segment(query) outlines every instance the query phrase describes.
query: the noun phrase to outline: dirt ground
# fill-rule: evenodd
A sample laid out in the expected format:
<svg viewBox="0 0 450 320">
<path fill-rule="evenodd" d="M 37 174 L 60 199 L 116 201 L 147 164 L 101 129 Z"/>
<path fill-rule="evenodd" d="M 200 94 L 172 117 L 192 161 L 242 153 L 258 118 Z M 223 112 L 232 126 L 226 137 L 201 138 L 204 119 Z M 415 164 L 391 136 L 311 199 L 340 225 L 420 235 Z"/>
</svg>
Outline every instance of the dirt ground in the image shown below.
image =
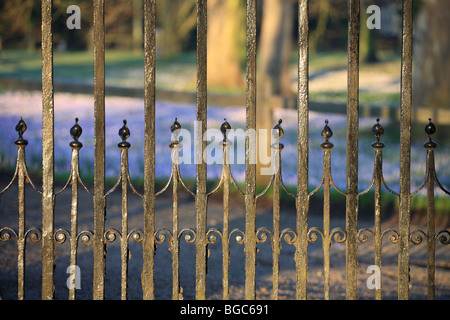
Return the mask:
<svg viewBox="0 0 450 320">
<path fill-rule="evenodd" d="M 16 242 L 13 238 L 6 242 L 0 242 L 0 298 L 5 299 L 17 299 L 17 251 Z M 171 255 L 166 241 L 157 246 L 155 260 L 155 299 L 172 299 L 172 284 Z M 419 245 L 411 245 L 411 276 L 410 293 L 411 299 L 427 299 L 426 247 L 423 243 Z M 256 272 L 257 299 L 271 299 L 272 287 L 272 255 L 270 242 L 258 244 Z M 382 281 L 384 299 L 397 299 L 397 265 L 398 245 L 390 243 L 386 237 L 383 242 Z M 309 244 L 308 279 L 308 299 L 323 299 L 323 256 L 320 236 L 317 242 Z M 40 299 L 41 280 L 40 244 L 28 241 L 26 252 L 26 272 L 25 299 Z M 295 270 L 294 253 L 296 248 L 282 241 L 280 264 L 279 299 L 295 299 Z M 180 252 L 180 282 L 184 299 L 195 299 L 195 245 L 187 243 L 182 237 Z M 345 299 L 345 244 L 333 243 L 331 247 L 330 288 L 331 299 Z M 222 299 L 222 259 L 221 238 L 216 243 L 209 246 L 210 256 L 208 260 L 207 299 Z M 120 299 L 120 263 L 119 240 L 108 245 L 105 282 L 105 299 Z M 242 299 L 244 295 L 244 246 L 232 240 L 230 246 L 231 257 L 229 282 L 231 299 Z M 450 299 L 450 247 L 436 242 L 436 299 Z M 368 266 L 374 264 L 372 238 L 358 246 L 358 299 L 374 299 L 375 292 L 367 288 L 366 282 L 370 274 L 366 273 Z M 77 299 L 92 299 L 92 285 L 93 251 L 92 246 L 86 246 L 79 242 L 77 266 L 81 269 L 81 289 L 77 290 Z M 131 242 L 128 279 L 128 299 L 142 299 L 140 279 L 142 264 L 142 248 L 140 243 Z M 69 243 L 56 246 L 55 271 L 55 299 L 68 299 L 66 270 L 69 265 Z M 7 226 L 17 229 L 17 190 L 14 184 L 0 199 L 0 228 Z M 27 185 L 26 210 L 26 229 L 36 226 L 41 230 L 41 196 Z M 66 190 L 55 198 L 55 230 L 62 227 L 70 231 L 70 191 Z M 187 227 L 195 229 L 195 206 L 191 195 L 180 191 L 179 208 L 180 229 Z M 120 188 L 107 197 L 106 229 L 113 228 L 120 230 L 121 212 Z M 93 208 L 91 196 L 80 189 L 79 208 L 79 230 L 93 230 Z M 170 192 L 166 191 L 170 195 L 157 197 L 156 228 L 172 228 L 172 204 Z M 220 192 L 211 196 L 208 206 L 208 227 L 222 229 L 223 211 Z M 129 194 L 129 230 L 142 227 L 142 201 L 137 195 Z M 237 228 L 244 230 L 245 221 L 244 201 L 237 199 L 231 202 L 230 215 L 230 230 Z M 270 205 L 258 202 L 256 228 L 264 226 L 272 230 L 272 211 Z M 281 212 L 281 230 L 288 227 L 294 229 L 296 219 L 295 208 L 283 208 Z M 309 226 L 322 228 L 322 213 L 310 212 Z M 332 212 L 331 228 L 340 227 L 345 229 L 345 219 L 332 217 L 337 216 Z M 370 221 L 359 220 L 359 228 L 373 228 Z M 398 227 L 390 220 L 383 223 L 383 230 Z M 413 226 L 412 231 L 417 227 L 425 230 L 425 225 Z"/>
</svg>

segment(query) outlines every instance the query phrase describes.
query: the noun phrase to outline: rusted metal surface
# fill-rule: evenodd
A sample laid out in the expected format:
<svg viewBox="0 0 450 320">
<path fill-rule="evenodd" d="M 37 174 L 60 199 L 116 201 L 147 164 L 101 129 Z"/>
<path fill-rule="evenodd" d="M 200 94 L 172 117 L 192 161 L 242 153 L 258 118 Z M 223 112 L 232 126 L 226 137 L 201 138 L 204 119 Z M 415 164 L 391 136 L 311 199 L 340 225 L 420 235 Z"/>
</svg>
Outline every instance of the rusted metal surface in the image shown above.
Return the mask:
<svg viewBox="0 0 450 320">
<path fill-rule="evenodd" d="M 104 13 L 104 0 L 95 0 L 93 8 L 94 42 L 94 127 L 95 131 L 94 146 L 94 250 L 94 259 L 93 296 L 94 300 L 100 300 L 104 299 L 104 277 L 106 265 L 105 264 L 105 244 L 104 240 L 106 208 L 105 191 L 105 36 Z"/>
<path fill-rule="evenodd" d="M 296 253 L 296 297 L 303 300 L 307 299 L 307 278 L 308 254 L 307 256 L 308 240 L 307 236 L 308 228 L 309 197 L 308 186 L 308 179 L 309 173 L 308 169 L 309 153 L 309 58 L 309 0 L 299 0 L 299 28 L 298 51 L 298 138 L 297 189 L 296 203 L 297 215 L 297 223 L 296 230 L 297 234 Z"/>
<path fill-rule="evenodd" d="M 54 267 L 54 244 L 53 240 L 54 220 L 54 101 L 53 78 L 53 37 L 51 25 L 52 25 L 52 7 L 53 1 L 49 0 L 44 0 L 41 5 L 42 15 L 42 116 L 43 122 L 42 137 L 42 164 L 43 184 L 42 207 L 42 255 L 43 259 L 42 264 L 42 300 L 53 299 L 54 293 L 54 285 L 53 281 Z"/>
<path fill-rule="evenodd" d="M 144 0 L 144 51 L 144 89 L 145 93 L 144 102 L 144 115 L 145 121 L 144 136 L 144 182 L 143 203 L 144 225 L 143 254 L 143 266 L 141 278 L 143 290 L 143 299 L 146 300 L 154 299 L 154 258 L 156 245 L 154 236 L 155 230 L 155 203 L 156 199 L 155 194 L 155 88 L 156 82 L 155 78 L 156 48 L 156 0 Z"/>
<path fill-rule="evenodd" d="M 256 161 L 252 161 L 252 157 L 257 156 L 251 151 L 252 143 L 251 138 L 248 134 L 246 137 L 246 159 L 245 182 L 245 205 L 246 209 L 245 224 L 245 299 L 250 300 L 255 299 L 255 280 L 256 258 L 256 193 Z M 247 132 L 252 130 L 256 131 L 256 30 L 256 0 L 247 0 L 246 35 L 246 128 Z"/>
<path fill-rule="evenodd" d="M 323 150 L 323 174 L 324 194 L 323 217 L 323 233 L 322 244 L 324 260 L 324 296 L 325 300 L 330 300 L 330 248 L 331 244 L 330 231 L 330 189 L 332 185 L 331 182 L 331 151 L 334 145 L 329 140 L 333 134 L 331 130 L 328 126 L 328 121 L 326 121 L 325 127 L 322 133 L 322 137 L 326 140 L 321 146 Z"/>
<path fill-rule="evenodd" d="M 381 196 L 382 174 L 382 151 L 384 147 L 384 143 L 381 142 L 380 139 L 384 132 L 383 128 L 379 122 L 379 119 L 377 119 L 377 124 L 373 127 L 372 131 L 376 137 L 376 141 L 372 145 L 375 151 L 374 168 L 373 179 L 373 183 L 375 191 L 374 197 L 375 203 L 375 209 L 374 226 L 375 232 L 373 236 L 374 238 L 374 245 L 375 265 L 381 269 L 382 242 L 381 217 Z M 376 289 L 376 299 L 381 301 L 382 297 L 382 283 L 380 283 L 381 287 L 378 289 Z"/>
<path fill-rule="evenodd" d="M 358 191 L 358 147 L 359 125 L 359 44 L 360 22 L 360 0 L 350 0 L 348 4 L 348 70 L 347 109 L 347 147 L 346 151 L 347 175 L 346 222 L 347 239 L 346 246 L 347 251 L 346 258 L 346 299 L 357 299 L 357 243 Z"/>
<path fill-rule="evenodd" d="M 412 39 L 413 35 L 412 4 L 412 0 L 403 0 L 403 16 L 401 78 L 401 94 L 400 117 L 400 184 L 399 191 L 400 195 L 399 230 L 400 235 L 399 244 L 399 266 L 398 271 L 399 275 L 398 290 L 398 299 L 405 300 L 409 298 L 409 245 L 410 223 L 411 198 L 410 181 L 411 149 L 411 120 L 412 98 Z"/>
<path fill-rule="evenodd" d="M 199 160 L 197 166 L 197 175 L 196 179 L 197 183 L 196 198 L 196 226 L 197 230 L 196 243 L 196 298 L 201 300 L 206 298 L 206 279 L 207 257 L 207 237 L 206 233 L 207 213 L 207 168 L 206 161 L 203 160 L 203 153 L 206 148 L 206 140 L 203 139 L 207 126 L 207 0 L 197 0 L 197 114 L 196 118 L 197 122 L 201 124 L 201 130 L 197 134 L 196 147 L 197 145 L 197 159 Z"/>
</svg>

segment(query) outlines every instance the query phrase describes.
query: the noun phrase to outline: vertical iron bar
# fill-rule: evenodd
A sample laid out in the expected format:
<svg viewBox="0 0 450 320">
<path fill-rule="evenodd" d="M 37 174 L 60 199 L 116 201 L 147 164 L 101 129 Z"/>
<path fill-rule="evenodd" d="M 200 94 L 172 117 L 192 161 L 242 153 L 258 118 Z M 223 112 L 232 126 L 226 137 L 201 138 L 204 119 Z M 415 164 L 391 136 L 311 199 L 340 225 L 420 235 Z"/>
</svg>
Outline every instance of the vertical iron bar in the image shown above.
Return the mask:
<svg viewBox="0 0 450 320">
<path fill-rule="evenodd" d="M 347 231 L 346 252 L 346 298 L 353 300 L 357 298 L 357 227 L 358 205 L 358 141 L 359 119 L 359 45 L 360 23 L 360 0 L 349 0 L 348 17 L 348 85 L 347 108 L 347 146 L 346 150 L 347 172 L 346 227 Z"/>
<path fill-rule="evenodd" d="M 381 189 L 382 167 L 382 148 L 375 150 L 375 164 L 374 189 L 375 193 L 374 197 L 375 205 L 375 210 L 374 227 L 375 231 L 374 238 L 374 243 L 375 263 L 381 271 L 382 253 L 381 213 Z M 380 288 L 376 290 L 376 299 L 381 301 L 382 297 L 382 280 L 380 277 Z"/>
<path fill-rule="evenodd" d="M 306 300 L 307 296 L 307 277 L 308 257 L 307 253 L 308 245 L 308 240 L 307 236 L 308 228 L 308 217 L 309 205 L 308 182 L 309 140 L 309 41 L 309 0 L 299 0 L 299 29 L 298 54 L 298 138 L 297 191 L 296 207 L 297 211 L 297 238 L 295 258 L 296 258 L 296 298 Z"/>
<path fill-rule="evenodd" d="M 229 150 L 230 144 L 225 141 L 223 145 L 223 152 L 224 168 L 223 177 L 224 181 L 223 198 L 224 214 L 223 218 L 222 243 L 223 265 L 223 277 L 222 281 L 223 287 L 223 300 L 229 300 L 229 271 L 230 259 L 229 236 L 229 196 L 230 192 L 229 187 L 231 172 L 230 174 L 229 157 Z"/>
<path fill-rule="evenodd" d="M 380 137 L 383 135 L 384 131 L 383 127 L 380 125 L 379 120 L 381 119 L 377 119 L 377 124 L 373 125 L 372 131 L 376 138 L 376 142 L 372 143 L 372 146 L 375 151 L 374 166 L 373 180 L 374 186 L 374 202 L 375 208 L 374 227 L 375 231 L 374 236 L 374 247 L 375 263 L 381 271 L 382 249 L 382 241 L 381 218 L 381 194 L 382 172 L 382 151 L 385 146 L 384 143 L 380 142 Z M 380 279 L 380 288 L 376 288 L 376 299 L 381 301 L 382 297 L 382 287 L 381 283 L 382 279 Z"/>
<path fill-rule="evenodd" d="M 126 301 L 127 297 L 127 287 L 128 265 L 129 252 L 128 249 L 128 199 L 127 195 L 128 173 L 128 147 L 121 147 L 121 168 L 122 190 L 122 206 L 121 237 L 120 245 L 121 257 L 121 299 Z"/>
<path fill-rule="evenodd" d="M 323 176 L 324 192 L 323 215 L 323 231 L 322 244 L 324 260 L 324 295 L 326 300 L 330 300 L 330 248 L 331 244 L 330 229 L 330 189 L 332 184 L 331 175 L 331 151 L 334 146 L 329 140 L 334 134 L 328 125 L 328 120 L 325 121 L 325 126 L 322 132 L 322 137 L 326 140 L 321 145 L 323 152 Z"/>
<path fill-rule="evenodd" d="M 427 185 L 427 233 L 428 237 L 427 246 L 427 254 L 428 288 L 428 300 L 435 300 L 435 246 L 436 242 L 435 237 L 435 222 L 434 189 L 435 174 L 434 167 L 434 150 L 429 151 L 427 165 L 429 171 Z"/>
<path fill-rule="evenodd" d="M 430 123 L 426 126 L 426 131 L 429 136 L 429 141 L 424 144 L 424 146 L 427 150 L 427 201 L 427 262 L 428 284 L 428 300 L 435 300 L 435 251 L 436 243 L 435 234 L 436 230 L 435 225 L 435 199 L 434 184 L 436 177 L 435 167 L 434 150 L 437 146 L 435 142 L 432 141 L 431 136 L 434 132 L 435 128 L 430 119 Z"/>
<path fill-rule="evenodd" d="M 42 14 L 42 78 L 43 126 L 42 159 L 43 179 L 42 212 L 42 300 L 50 300 L 54 298 L 54 285 L 53 281 L 54 267 L 54 257 L 55 251 L 53 238 L 54 226 L 54 99 L 53 76 L 53 46 L 52 42 L 53 38 L 52 33 L 52 0 L 42 0 L 41 4 Z"/>
<path fill-rule="evenodd" d="M 330 236 L 330 197 L 331 175 L 331 164 L 330 149 L 324 148 L 324 162 L 323 166 L 324 176 L 324 194 L 323 217 L 323 237 L 322 241 L 324 261 L 324 294 L 325 300 L 330 300 L 330 247 L 331 243 Z"/>
<path fill-rule="evenodd" d="M 403 0 L 403 19 L 402 40 L 401 95 L 400 118 L 400 188 L 399 236 L 398 293 L 399 300 L 409 300 L 409 251 L 411 195 L 410 186 L 411 141 L 411 120 L 412 98 L 412 39 L 413 35 L 412 4 L 412 0 Z"/>
<path fill-rule="evenodd" d="M 25 247 L 26 243 L 25 234 L 25 220 L 26 222 L 25 209 L 25 145 L 18 145 L 18 207 L 19 215 L 17 244 L 18 248 L 18 300 L 24 300 L 25 296 L 24 290 L 25 278 Z"/>
<path fill-rule="evenodd" d="M 245 299 L 250 300 L 255 299 L 255 280 L 256 258 L 256 185 L 256 164 L 249 149 L 256 147 L 249 144 L 256 143 L 256 138 L 252 141 L 248 134 L 246 137 L 246 160 L 245 183 L 246 187 L 245 196 L 245 207 L 246 211 L 245 224 Z M 247 0 L 246 53 L 246 128 L 247 132 L 252 131 L 256 133 L 256 0 Z"/>
<path fill-rule="evenodd" d="M 272 300 L 278 300 L 279 288 L 279 272 L 280 246 L 280 196 L 281 174 L 281 150 L 279 142 L 278 144 L 272 147 L 272 161 L 276 160 L 278 162 L 273 184 L 273 230 L 272 243 L 273 277 L 273 281 Z M 274 154 L 278 152 L 278 155 Z"/>
<path fill-rule="evenodd" d="M 104 300 L 104 295 L 105 257 L 106 252 L 104 239 L 106 207 L 106 200 L 104 196 L 105 188 L 105 36 L 104 13 L 104 0 L 94 0 L 93 13 L 94 37 L 94 129 L 95 133 L 94 146 L 94 247 L 94 262 L 93 285 L 93 296 L 94 300 Z"/>
<path fill-rule="evenodd" d="M 178 172 L 179 150 L 179 145 L 175 145 L 172 151 L 174 160 L 172 165 L 173 185 L 173 201 L 172 224 L 172 241 L 170 245 L 170 249 L 172 254 L 172 295 L 172 300 L 179 300 L 180 298 L 179 264 L 179 241 L 178 236 L 179 230 L 178 207 L 178 187 L 179 177 Z"/>
<path fill-rule="evenodd" d="M 203 158 L 203 151 L 206 150 L 206 142 L 203 138 L 206 132 L 207 124 L 207 0 L 197 0 L 197 115 L 196 119 L 201 125 L 201 132 L 198 132 L 196 144 L 199 151 L 201 145 L 201 154 L 196 156 L 201 160 L 197 165 L 197 170 L 196 217 L 196 293 L 196 299 L 201 300 L 206 299 L 206 279 L 207 257 L 207 240 L 206 233 L 207 211 L 207 168 L 206 163 Z"/>
<path fill-rule="evenodd" d="M 78 229 L 77 225 L 78 223 L 77 219 L 78 211 L 78 182 L 79 168 L 79 148 L 72 147 L 72 160 L 71 175 L 72 193 L 71 213 L 70 252 L 70 278 L 76 281 L 75 277 L 77 276 L 75 268 L 77 261 L 77 241 Z M 76 288 L 73 284 L 69 289 L 69 300 L 75 300 L 76 294 Z"/>
<path fill-rule="evenodd" d="M 155 130 L 155 73 L 156 51 L 156 0 L 144 0 L 144 64 L 144 89 L 145 93 L 144 102 L 144 115 L 145 119 L 144 138 L 144 190 L 143 197 L 144 219 L 143 258 L 143 266 L 141 279 L 143 292 L 143 299 L 146 300 L 154 299 L 154 266 L 155 244 L 154 231 L 155 233 Z"/>
</svg>

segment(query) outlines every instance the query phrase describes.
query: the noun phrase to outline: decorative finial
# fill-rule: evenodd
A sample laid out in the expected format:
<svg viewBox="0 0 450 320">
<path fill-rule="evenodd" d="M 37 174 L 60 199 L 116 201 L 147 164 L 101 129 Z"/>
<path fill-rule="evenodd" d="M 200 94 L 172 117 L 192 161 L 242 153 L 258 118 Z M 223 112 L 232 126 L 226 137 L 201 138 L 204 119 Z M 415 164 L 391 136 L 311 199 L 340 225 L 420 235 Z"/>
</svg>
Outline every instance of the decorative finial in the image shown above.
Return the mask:
<svg viewBox="0 0 450 320">
<path fill-rule="evenodd" d="M 231 125 L 227 122 L 226 118 L 224 118 L 224 122 L 222 124 L 220 128 L 220 130 L 223 136 L 223 141 L 222 143 L 223 147 L 226 147 L 231 145 L 231 142 L 227 140 L 227 130 L 229 130 L 231 129 Z"/>
<path fill-rule="evenodd" d="M 172 149 L 176 146 L 180 144 L 180 143 L 178 140 L 178 135 L 181 128 L 181 124 L 177 121 L 177 118 L 175 118 L 175 120 L 171 126 L 170 128 L 173 135 L 174 140 L 169 144 L 169 147 Z"/>
<path fill-rule="evenodd" d="M 424 143 L 424 147 L 428 150 L 430 151 L 435 149 L 437 146 L 437 144 L 433 141 L 431 136 L 436 132 L 436 128 L 430 117 L 429 119 L 429 123 L 426 125 L 425 130 L 425 131 L 428 136 L 428 141 Z"/>
<path fill-rule="evenodd" d="M 78 141 L 78 140 L 82 133 L 82 129 L 80 125 L 78 123 L 79 119 L 77 118 L 75 118 L 75 122 L 74 126 L 70 129 L 70 134 L 74 140 L 68 144 L 75 149 L 79 149 L 83 146 L 81 142 Z"/>
<path fill-rule="evenodd" d="M 122 140 L 118 145 L 119 148 L 128 148 L 131 146 L 129 142 L 126 141 L 126 139 L 128 139 L 130 135 L 130 131 L 128 127 L 127 126 L 127 122 L 125 118 L 123 121 L 123 125 L 121 129 L 120 128 L 118 133 Z"/>
<path fill-rule="evenodd" d="M 376 138 L 376 142 L 372 143 L 372 147 L 377 150 L 383 149 L 386 146 L 380 140 L 381 137 L 384 133 L 384 128 L 381 126 L 379 117 L 376 119 L 377 123 L 372 127 L 372 132 Z"/>
<path fill-rule="evenodd" d="M 21 117 L 18 123 L 15 128 L 19 136 L 19 138 L 15 141 L 15 145 L 18 147 L 21 146 L 23 147 L 27 145 L 28 143 L 28 141 L 24 139 L 23 140 L 23 135 L 26 130 L 27 130 L 27 126 L 25 122 L 22 117 Z"/>
<path fill-rule="evenodd" d="M 171 131 L 174 133 L 177 130 L 181 129 L 181 125 L 180 124 L 177 120 L 177 118 L 175 118 L 175 120 L 171 127 Z"/>
<path fill-rule="evenodd" d="M 273 127 L 273 130 L 278 130 L 278 136 L 275 136 L 276 142 L 271 145 L 272 148 L 276 148 L 280 150 L 281 151 L 284 147 L 284 145 L 278 141 L 283 137 L 284 133 L 284 131 L 282 127 L 281 128 L 282 119 L 279 119 L 277 124 Z"/>
<path fill-rule="evenodd" d="M 280 131 L 279 132 L 279 138 L 282 138 L 284 134 L 284 131 L 282 127 L 281 128 L 282 119 L 279 119 L 277 125 L 275 125 L 273 129 L 276 130 Z"/>
<path fill-rule="evenodd" d="M 328 119 L 326 119 L 324 128 L 321 134 L 322 136 L 325 140 L 321 145 L 321 148 L 325 150 L 326 149 L 331 149 L 335 146 L 330 142 L 329 143 L 329 139 L 331 139 L 333 135 L 333 133 L 331 129 L 328 125 Z"/>
</svg>

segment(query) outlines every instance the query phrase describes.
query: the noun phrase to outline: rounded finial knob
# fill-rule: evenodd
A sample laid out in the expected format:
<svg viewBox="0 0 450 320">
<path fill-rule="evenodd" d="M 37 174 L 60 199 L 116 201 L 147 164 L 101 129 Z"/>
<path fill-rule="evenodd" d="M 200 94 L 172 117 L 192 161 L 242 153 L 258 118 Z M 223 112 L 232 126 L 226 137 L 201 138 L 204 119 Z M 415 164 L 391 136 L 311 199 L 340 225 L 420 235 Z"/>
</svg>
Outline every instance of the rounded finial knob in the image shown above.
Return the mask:
<svg viewBox="0 0 450 320">
<path fill-rule="evenodd" d="M 127 126 L 127 121 L 125 118 L 123 121 L 123 125 L 119 131 L 118 133 L 122 140 L 122 142 L 118 144 L 119 148 L 128 148 L 131 146 L 130 143 L 129 143 L 125 140 L 128 139 L 130 135 L 130 131 L 128 127 Z"/>
<path fill-rule="evenodd" d="M 27 130 L 27 126 L 25 122 L 22 117 L 21 117 L 18 123 L 15 128 L 16 131 L 18 132 L 19 136 L 23 136 L 21 135 Z"/>
<path fill-rule="evenodd" d="M 431 136 L 432 135 L 436 132 L 436 128 L 431 118 L 429 118 L 429 122 L 426 126 L 425 129 L 425 133 L 426 131 L 427 135 Z"/>
<path fill-rule="evenodd" d="M 175 120 L 172 125 L 171 128 L 171 132 L 175 132 L 177 130 L 181 129 L 181 125 L 180 124 L 177 120 L 177 118 L 175 118 Z"/>
<path fill-rule="evenodd" d="M 282 138 L 284 134 L 284 131 L 282 127 L 281 128 L 282 119 L 279 119 L 277 125 L 275 125 L 273 129 L 276 130 L 278 130 L 279 134 L 279 138 Z"/>
<path fill-rule="evenodd" d="M 325 140 L 326 141 L 321 144 L 322 149 L 331 149 L 335 146 L 330 142 L 329 143 L 329 139 L 331 139 L 333 135 L 333 133 L 331 129 L 328 125 L 329 122 L 326 118 L 324 128 L 321 134 L 322 136 Z"/>
<path fill-rule="evenodd" d="M 376 142 L 372 143 L 372 147 L 377 150 L 380 150 L 384 148 L 385 147 L 384 143 L 380 142 L 380 139 L 381 137 L 384 133 L 384 129 L 379 122 L 380 122 L 380 119 L 378 118 L 376 119 L 377 123 L 372 127 L 372 132 L 376 138 Z"/>
<path fill-rule="evenodd" d="M 18 123 L 15 128 L 19 136 L 19 138 L 15 141 L 15 145 L 19 147 L 20 146 L 26 146 L 28 143 L 28 141 L 24 139 L 23 140 L 23 135 L 26 130 L 27 130 L 27 126 L 25 122 L 22 117 L 21 117 Z"/>
<path fill-rule="evenodd" d="M 327 120 L 325 120 L 325 125 L 323 130 L 321 134 L 323 138 L 327 141 L 333 136 L 333 133 L 331 129 L 328 125 L 329 121 Z"/>
<path fill-rule="evenodd" d="M 220 128 L 220 130 L 224 136 L 224 138 L 225 138 L 227 131 L 231 129 L 231 125 L 227 122 L 226 118 L 224 118 L 224 122 L 222 124 Z"/>
<path fill-rule="evenodd" d="M 380 119 L 378 118 L 376 119 L 377 123 L 373 126 L 372 131 L 372 132 L 377 139 L 378 142 L 379 140 L 384 133 L 384 129 L 381 125 L 380 123 Z"/>
<path fill-rule="evenodd" d="M 178 135 L 181 128 L 181 124 L 177 121 L 177 118 L 175 118 L 175 120 L 171 126 L 171 132 L 173 133 L 173 137 L 174 139 L 169 145 L 170 148 L 173 149 L 179 145 L 180 145 L 180 142 L 178 140 Z"/>
<path fill-rule="evenodd" d="M 429 119 L 429 123 L 426 125 L 425 130 L 425 131 L 428 136 L 429 139 L 426 143 L 425 141 L 424 147 L 428 150 L 434 150 L 437 146 L 437 144 L 433 141 L 432 140 L 431 135 L 432 135 L 436 132 L 436 128 L 430 117 Z"/>
<path fill-rule="evenodd" d="M 70 134 L 74 140 L 69 144 L 72 148 L 76 148 L 79 149 L 82 147 L 82 143 L 78 141 L 78 140 L 82 133 L 82 129 L 80 125 L 78 123 L 79 119 L 77 118 L 75 118 L 75 124 L 70 130 Z"/>
<path fill-rule="evenodd" d="M 271 145 L 271 147 L 277 149 L 281 152 L 282 149 L 283 151 L 284 145 L 278 141 L 283 137 L 284 133 L 284 131 L 282 127 L 281 128 L 282 119 L 279 119 L 277 124 L 273 127 L 273 130 L 278 130 L 278 135 L 276 138 L 275 136 L 276 142 Z"/>
</svg>

